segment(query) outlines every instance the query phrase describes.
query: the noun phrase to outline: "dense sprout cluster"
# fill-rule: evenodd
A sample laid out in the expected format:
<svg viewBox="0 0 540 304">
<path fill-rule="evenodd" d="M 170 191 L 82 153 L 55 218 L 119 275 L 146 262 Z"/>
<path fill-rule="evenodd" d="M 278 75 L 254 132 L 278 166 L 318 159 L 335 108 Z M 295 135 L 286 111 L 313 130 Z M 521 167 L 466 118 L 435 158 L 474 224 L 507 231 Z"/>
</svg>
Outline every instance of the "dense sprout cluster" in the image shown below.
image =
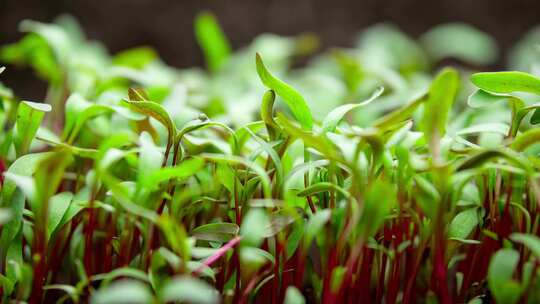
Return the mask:
<svg viewBox="0 0 540 304">
<path fill-rule="evenodd" d="M 536 77 L 540 61 L 537 30 L 529 33 L 511 53 L 508 68 L 516 72 L 474 73 L 498 59 L 497 47 L 489 36 L 464 24 L 444 24 L 413 40 L 390 25 L 376 25 L 361 33 L 353 48 L 337 48 L 314 55 L 304 67 L 292 69 L 293 61 L 316 51 L 317 39 L 310 35 L 288 38 L 265 34 L 234 53 L 213 15 L 204 12 L 195 19 L 195 34 L 206 59 L 207 69 L 176 69 L 166 65 L 150 47 L 138 47 L 111 56 L 98 42 L 88 41 L 73 19 L 63 16 L 50 25 L 26 20 L 20 26 L 27 33 L 19 42 L 0 48 L 0 63 L 30 67 L 49 85 L 45 98 L 37 102 L 23 100 L 24 92 L 13 92 L 0 82 L 0 168 L 2 174 L 0 205 L 0 302 L 62 303 L 318 303 L 540 303 L 540 178 L 540 129 L 533 126 L 540 122 L 540 79 Z M 454 67 L 440 68 L 440 62 L 450 58 Z M 0 79 L 9 77 L 9 70 L 0 69 Z"/>
</svg>

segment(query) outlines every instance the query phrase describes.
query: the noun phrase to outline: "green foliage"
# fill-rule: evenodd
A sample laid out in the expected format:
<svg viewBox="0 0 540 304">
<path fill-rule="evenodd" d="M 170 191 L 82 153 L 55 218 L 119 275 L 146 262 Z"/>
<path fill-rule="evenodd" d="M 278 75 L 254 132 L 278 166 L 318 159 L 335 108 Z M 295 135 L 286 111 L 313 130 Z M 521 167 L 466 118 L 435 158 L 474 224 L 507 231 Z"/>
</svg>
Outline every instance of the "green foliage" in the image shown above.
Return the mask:
<svg viewBox="0 0 540 304">
<path fill-rule="evenodd" d="M 315 40 L 311 35 L 287 38 L 266 34 L 234 53 L 213 14 L 201 13 L 195 19 L 195 34 L 206 59 L 207 69 L 178 69 L 165 65 L 151 47 L 139 47 L 111 55 L 98 42 L 88 41 L 74 19 L 64 16 L 49 24 L 24 20 L 20 28 L 26 33 L 20 41 L 0 48 L 1 79 L 10 77 L 11 65 L 27 65 L 48 83 L 47 95 L 39 103 L 20 100 L 27 92 L 14 92 L 0 83 L 0 260 L 0 302 L 58 303 L 249 303 L 253 302 L 294 303 L 320 302 L 427 303 L 538 303 L 540 245 L 538 224 L 540 123 L 540 82 L 532 69 L 540 60 L 533 52 L 538 40 L 531 34 L 512 52 L 515 72 L 470 73 L 461 63 L 479 66 L 492 63 L 498 53 L 491 37 L 465 24 L 444 24 L 420 36 L 417 42 L 391 25 L 378 25 L 364 31 L 353 48 L 324 51 L 295 69 L 292 61 L 313 51 Z M 449 56 L 461 62 L 437 71 L 432 68 Z"/>
<path fill-rule="evenodd" d="M 227 62 L 231 49 L 228 41 L 225 35 L 221 29 L 215 17 L 211 13 L 205 12 L 197 15 L 194 26 L 196 38 L 205 56 L 207 65 L 210 71 L 214 72 L 218 70 Z"/>
<path fill-rule="evenodd" d="M 449 231 L 449 237 L 459 239 L 466 239 L 472 232 L 475 229 L 479 222 L 476 208 L 470 208 L 459 213 L 453 218 L 450 224 Z"/>
<path fill-rule="evenodd" d="M 490 289 L 493 293 L 496 300 L 501 303 L 517 303 L 520 296 L 521 290 L 520 284 L 513 279 L 513 274 L 519 261 L 519 254 L 517 251 L 510 249 L 501 249 L 494 254 L 490 262 L 488 274 L 488 281 Z"/>
<path fill-rule="evenodd" d="M 487 34 L 475 28 L 463 23 L 449 23 L 440 25 L 423 34 L 421 38 L 421 42 L 429 55 L 435 60 L 439 60 L 451 57 L 475 64 L 482 65 L 492 64 L 497 59 L 498 53 L 496 42 Z"/>
<path fill-rule="evenodd" d="M 378 97 L 384 92 L 384 88 L 380 87 L 366 100 L 359 103 L 353 104 L 344 104 L 333 110 L 326 116 L 322 124 L 322 129 L 327 132 L 332 132 L 335 130 L 339 123 L 348 112 L 356 108 L 364 106 L 370 103 Z"/>
<path fill-rule="evenodd" d="M 458 72 L 450 68 L 446 68 L 437 74 L 431 85 L 428 93 L 428 97 L 425 104 L 422 122 L 422 129 L 429 142 L 431 143 L 438 137 L 445 135 L 447 121 L 449 114 L 458 91 L 459 82 L 459 78 Z"/>
</svg>

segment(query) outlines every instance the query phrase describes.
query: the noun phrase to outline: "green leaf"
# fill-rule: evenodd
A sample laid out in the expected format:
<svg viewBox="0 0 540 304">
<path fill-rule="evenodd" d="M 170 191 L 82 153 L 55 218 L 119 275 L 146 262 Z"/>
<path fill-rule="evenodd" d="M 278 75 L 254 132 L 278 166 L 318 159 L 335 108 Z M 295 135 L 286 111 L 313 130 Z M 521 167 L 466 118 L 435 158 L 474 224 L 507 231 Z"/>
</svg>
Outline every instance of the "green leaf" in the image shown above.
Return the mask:
<svg viewBox="0 0 540 304">
<path fill-rule="evenodd" d="M 59 290 L 63 291 L 71 297 L 75 302 L 79 302 L 79 297 L 77 288 L 73 286 L 65 284 L 52 284 L 50 285 L 43 286 L 44 291 L 45 290 Z"/>
<path fill-rule="evenodd" d="M 471 245 L 475 245 L 482 244 L 482 242 L 475 239 L 466 239 L 454 237 L 450 237 L 447 239 L 459 242 L 465 244 Z"/>
<path fill-rule="evenodd" d="M 507 124 L 501 123 L 484 123 L 480 124 L 477 124 L 460 130 L 455 134 L 459 135 L 480 134 L 491 133 L 495 133 L 503 135 L 507 135 L 508 133 L 509 127 Z"/>
<path fill-rule="evenodd" d="M 154 49 L 149 47 L 143 46 L 129 49 L 121 52 L 115 55 L 112 59 L 112 64 L 117 65 L 129 67 L 137 69 L 142 69 L 143 67 L 159 58 L 158 55 Z"/>
<path fill-rule="evenodd" d="M 83 126 L 85 122 L 95 117 L 115 111 L 112 108 L 106 105 L 97 104 L 86 101 L 81 95 L 76 93 L 71 95 L 66 102 L 65 107 L 65 123 L 62 137 L 69 145 L 73 142 Z"/>
<path fill-rule="evenodd" d="M 437 74 L 430 87 L 428 98 L 425 104 L 422 120 L 422 129 L 428 139 L 434 136 L 442 137 L 445 133 L 445 130 L 448 116 L 459 88 L 459 75 L 457 71 L 451 68 L 446 68 Z"/>
<path fill-rule="evenodd" d="M 5 179 L 14 182 L 17 186 L 22 192 L 28 200 L 32 202 L 35 200 L 36 194 L 36 185 L 34 179 L 31 177 L 20 175 L 14 174 L 9 172 L 5 172 L 4 175 Z"/>
<path fill-rule="evenodd" d="M 201 276 L 209 279 L 213 282 L 215 282 L 215 277 L 216 275 L 214 270 L 210 267 L 206 265 L 202 262 L 195 261 L 191 261 L 186 264 L 189 271 L 194 272 L 198 272 Z"/>
<path fill-rule="evenodd" d="M 237 224 L 231 223 L 221 222 L 223 223 L 215 223 L 207 224 L 199 226 L 192 230 L 191 234 L 197 239 L 209 241 L 220 242 L 226 242 L 238 235 L 240 229 Z"/>
<path fill-rule="evenodd" d="M 202 113 L 199 118 L 191 121 L 185 124 L 176 136 L 175 143 L 179 143 L 185 135 L 193 131 L 205 129 L 209 127 L 219 127 L 230 133 L 232 138 L 233 144 L 233 151 L 235 151 L 237 147 L 237 141 L 235 133 L 231 128 L 224 124 L 220 122 L 210 120 Z"/>
<path fill-rule="evenodd" d="M 449 229 L 448 234 L 449 238 L 466 239 L 477 226 L 479 221 L 478 218 L 477 208 L 471 208 L 458 213 L 452 220 Z"/>
<path fill-rule="evenodd" d="M 422 44 L 430 56 L 436 61 L 446 58 L 456 58 L 471 63 L 479 65 L 486 65 L 492 63 L 497 59 L 498 51 L 497 45 L 494 39 L 489 36 L 485 33 L 469 25 L 462 23 L 447 23 L 435 27 L 423 35 L 420 39 Z"/>
<path fill-rule="evenodd" d="M 162 168 L 152 172 L 146 173 L 141 175 L 142 181 L 142 186 L 146 188 L 149 191 L 153 191 L 157 189 L 159 184 L 165 181 L 168 181 L 172 179 L 186 179 L 193 176 L 203 168 L 205 163 L 202 158 L 191 158 L 183 161 L 179 164 L 173 167 L 168 167 Z"/>
<path fill-rule="evenodd" d="M 164 302 L 178 302 L 187 303 L 210 304 L 219 303 L 219 294 L 214 288 L 204 281 L 188 276 L 177 276 L 165 284 L 160 293 L 161 299 Z"/>
<path fill-rule="evenodd" d="M 474 298 L 467 302 L 467 304 L 482 304 L 485 302 L 481 299 L 483 299 L 483 296 L 478 296 Z"/>
<path fill-rule="evenodd" d="M 14 142 L 16 151 L 18 156 L 22 155 L 27 153 L 31 143 L 34 138 L 46 112 L 50 112 L 52 107 L 48 104 L 31 102 L 29 101 L 22 101 L 19 105 L 17 111 L 17 119 L 16 132 L 14 136 Z"/>
<path fill-rule="evenodd" d="M 240 230 L 240 234 L 242 238 L 241 244 L 254 247 L 258 247 L 262 242 L 270 225 L 268 217 L 264 211 L 260 209 L 251 209 L 242 220 L 242 224 Z"/>
<path fill-rule="evenodd" d="M 336 108 L 329 113 L 325 118 L 323 122 L 322 127 L 323 132 L 332 132 L 335 130 L 339 123 L 348 112 L 356 108 L 367 105 L 380 96 L 384 91 L 384 87 L 379 87 L 369 98 L 359 103 L 353 104 L 348 104 L 342 105 Z"/>
<path fill-rule="evenodd" d="M 145 95 L 144 91 L 130 88 L 129 91 L 129 100 L 124 99 L 124 101 L 130 105 L 133 110 L 140 113 L 151 117 L 157 120 L 164 125 L 168 132 L 168 142 L 171 146 L 176 135 L 176 128 L 172 119 L 168 113 L 161 105 L 157 103 L 152 101 L 148 101 Z"/>
<path fill-rule="evenodd" d="M 166 214 L 161 214 L 158 219 L 158 225 L 161 230 L 174 253 L 178 255 L 183 261 L 189 261 L 191 254 L 191 246 L 190 242 L 187 237 L 186 231 L 182 225 L 170 216 Z"/>
<path fill-rule="evenodd" d="M 288 259 L 294 255 L 299 245 L 300 245 L 304 235 L 305 229 L 304 230 L 305 222 L 303 221 L 296 221 L 292 226 L 292 230 L 288 236 L 287 241 L 286 251 L 287 253 L 287 259 Z"/>
<path fill-rule="evenodd" d="M 386 68 L 400 71 L 405 74 L 413 73 L 424 70 L 428 67 L 428 62 L 425 53 L 416 42 L 396 27 L 392 25 L 383 23 L 375 25 L 364 31 L 360 37 L 358 44 L 362 52 L 362 58 L 364 62 L 379 68 Z"/>
<path fill-rule="evenodd" d="M 131 200 L 129 192 L 127 187 L 109 176 L 105 175 L 103 179 L 107 186 L 111 190 L 113 196 L 124 209 L 128 212 L 146 219 L 152 222 L 157 222 L 158 216 L 155 212 L 135 203 Z"/>
<path fill-rule="evenodd" d="M 276 171 L 276 183 L 280 188 L 283 178 L 283 169 L 280 157 L 271 145 L 262 139 L 254 133 L 248 128 L 245 128 L 246 130 L 251 136 L 269 156 L 273 163 L 274 163 L 274 167 Z"/>
<path fill-rule="evenodd" d="M 6 252 L 22 226 L 23 216 L 23 211 L 25 204 L 25 198 L 21 191 L 17 189 L 16 183 L 6 178 L 2 190 L 2 196 L 1 205 L 9 208 L 12 216 L 10 221 L 3 225 L 0 240 L 0 258 L 5 257 Z M 53 152 L 42 152 L 44 153 L 27 154 L 17 159 L 9 168 L 6 172 L 22 176 L 30 176 L 34 174 L 38 167 L 41 161 L 51 155 Z M 22 250 L 20 253 L 22 258 Z"/>
<path fill-rule="evenodd" d="M 489 266 L 488 273 L 488 285 L 493 295 L 498 303 L 509 303 L 507 304 L 517 303 L 521 294 L 521 289 L 518 283 L 513 280 L 513 274 L 519 262 L 519 253 L 512 249 L 501 249 L 492 256 Z"/>
<path fill-rule="evenodd" d="M 329 161 L 325 159 L 320 159 L 322 160 L 311 161 L 313 162 L 303 163 L 299 164 L 291 169 L 288 175 L 285 179 L 287 181 L 291 181 L 296 176 L 302 175 L 311 170 L 329 165 Z"/>
<path fill-rule="evenodd" d="M 261 179 L 263 191 L 265 198 L 271 198 L 270 178 L 264 169 L 255 163 L 240 157 L 236 156 L 219 154 L 209 153 L 205 153 L 200 155 L 204 159 L 218 163 L 236 164 L 240 164 L 245 166 L 254 171 L 258 176 Z"/>
<path fill-rule="evenodd" d="M 343 280 L 347 271 L 347 268 L 343 266 L 338 266 L 333 269 L 331 276 L 330 282 L 331 290 L 334 294 L 338 293 L 343 282 Z"/>
<path fill-rule="evenodd" d="M 540 108 L 536 108 L 532 115 L 530 119 L 530 123 L 534 125 L 539 124 L 540 122 Z"/>
<path fill-rule="evenodd" d="M 516 151 L 522 151 L 526 149 L 528 147 L 540 141 L 540 129 L 536 128 L 532 129 L 530 129 L 519 135 L 518 135 L 510 145 L 511 148 Z"/>
<path fill-rule="evenodd" d="M 23 64 L 31 66 L 35 70 L 39 77 L 57 85 L 61 78 L 61 74 L 55 55 L 44 38 L 35 34 L 26 35 L 26 36 L 17 43 L 5 46 L 0 49 L 0 59 L 4 62 L 22 65 Z"/>
<path fill-rule="evenodd" d="M 315 195 L 322 192 L 336 191 L 346 197 L 350 197 L 350 194 L 342 188 L 332 183 L 328 182 L 320 182 L 312 184 L 305 189 L 297 193 L 297 197 L 298 196 L 302 197 Z"/>
<path fill-rule="evenodd" d="M 205 114 L 201 114 L 198 119 L 189 122 L 185 124 L 183 128 L 179 131 L 175 138 L 174 145 L 175 143 L 175 148 L 179 147 L 181 143 L 184 136 L 193 131 L 205 129 L 209 127 L 217 127 L 221 128 L 231 135 L 229 139 L 229 143 L 231 148 L 232 153 L 236 155 L 240 153 L 239 142 L 236 133 L 228 126 L 226 124 L 208 119 Z M 181 159 L 182 149 L 178 149 L 177 159 Z"/>
<path fill-rule="evenodd" d="M 142 132 L 139 137 L 139 145 L 140 149 L 138 163 L 138 170 L 137 181 L 141 188 L 145 186 L 150 185 L 162 165 L 163 159 L 163 155 L 161 150 L 153 141 L 149 133 L 145 132 Z"/>
<path fill-rule="evenodd" d="M 521 169 L 529 170 L 530 168 L 529 164 L 523 160 L 517 155 L 510 150 L 490 149 L 480 151 L 469 156 L 459 163 L 457 167 L 458 170 L 464 170 L 477 168 L 481 166 L 488 161 L 495 158 L 499 158 L 504 159 L 510 163 L 517 166 L 523 168 Z"/>
<path fill-rule="evenodd" d="M 259 77 L 264 85 L 275 92 L 278 96 L 282 97 L 285 102 L 291 110 L 295 117 L 304 129 L 311 130 L 313 125 L 312 116 L 310 109 L 302 95 L 293 88 L 281 80 L 271 74 L 263 63 L 261 55 L 257 52 L 256 57 L 256 66 Z"/>
<path fill-rule="evenodd" d="M 51 235 L 55 234 L 67 224 L 78 214 L 84 209 L 85 209 L 87 205 L 90 198 L 90 191 L 88 187 L 82 189 L 75 195 L 69 204 L 68 208 L 64 213 L 59 223 L 57 224 L 55 230 L 51 231 Z"/>
<path fill-rule="evenodd" d="M 214 72 L 218 70 L 227 62 L 231 49 L 230 45 L 217 20 L 211 13 L 203 12 L 196 17 L 194 26 L 196 39 L 204 54 L 207 65 L 210 71 Z"/>
<path fill-rule="evenodd" d="M 418 96 L 412 99 L 414 100 L 403 107 L 389 113 L 382 117 L 378 119 L 373 123 L 373 127 L 381 130 L 385 130 L 390 128 L 395 125 L 401 123 L 406 120 L 409 119 L 419 106 L 423 103 L 428 100 L 429 96 L 427 93 L 423 93 Z"/>
<path fill-rule="evenodd" d="M 91 304 L 110 304 L 117 303 L 144 304 L 151 303 L 153 298 L 150 290 L 147 285 L 138 281 L 130 280 L 119 280 L 121 281 L 116 281 L 105 287 L 101 288 L 94 293 L 90 300 Z"/>
<path fill-rule="evenodd" d="M 108 285 L 110 281 L 112 281 L 117 278 L 123 277 L 127 277 L 139 280 L 143 282 L 149 283 L 149 279 L 147 273 L 138 269 L 127 267 L 120 267 L 122 268 L 117 268 L 109 272 L 100 274 L 93 275 L 91 278 L 93 281 L 98 280 L 103 280 L 102 285 Z"/>
<path fill-rule="evenodd" d="M 282 127 L 285 132 L 291 136 L 296 139 L 300 139 L 305 147 L 310 147 L 318 151 L 330 160 L 343 161 L 332 142 L 327 138 L 325 136 L 313 134 L 314 132 L 306 131 L 297 126 L 287 119 L 282 113 L 278 113 L 278 122 Z"/>
<path fill-rule="evenodd" d="M 274 264 L 275 262 L 274 256 L 266 251 L 255 247 L 243 246 L 240 250 L 240 254 L 239 254 L 242 265 L 242 269 L 244 273 L 247 272 L 252 273 L 260 269 L 264 265 L 269 263 Z"/>
<path fill-rule="evenodd" d="M 485 91 L 481 89 L 480 89 L 478 90 L 477 90 L 472 94 L 468 97 L 468 106 L 472 107 L 473 108 L 481 108 L 491 106 L 495 103 L 508 99 L 508 95 L 495 95 Z"/>
<path fill-rule="evenodd" d="M 6 223 L 10 221 L 12 217 L 12 214 L 10 210 L 6 208 L 0 208 L 0 226 L 1 226 Z"/>
<path fill-rule="evenodd" d="M 331 217 L 332 213 L 331 209 L 325 209 L 315 213 L 311 215 L 306 225 L 305 226 L 305 230 L 303 244 L 303 249 L 307 251 L 311 243 L 324 227 Z"/>
<path fill-rule="evenodd" d="M 46 40 L 48 44 L 54 52 L 58 61 L 62 63 L 67 63 L 67 60 L 72 49 L 72 45 L 70 41 L 66 31 L 59 26 L 55 24 L 49 24 L 28 20 L 23 20 L 20 25 L 20 29 L 25 32 L 32 32 L 42 37 Z"/>
<path fill-rule="evenodd" d="M 305 304 L 306 302 L 303 295 L 302 294 L 295 286 L 289 286 L 286 291 L 285 295 L 284 304 Z"/>
<path fill-rule="evenodd" d="M 331 52 L 332 57 L 336 62 L 338 66 L 342 76 L 347 86 L 349 92 L 355 93 L 362 80 L 364 79 L 364 71 L 357 58 L 351 54 L 341 50 L 336 50 Z"/>
<path fill-rule="evenodd" d="M 525 245 L 536 257 L 536 258 L 540 259 L 540 238 L 534 235 L 529 234 L 515 233 L 510 236 L 510 237 L 513 241 L 521 243 Z"/>
<path fill-rule="evenodd" d="M 36 190 L 37 200 L 42 201 L 47 200 L 55 194 L 60 183 L 64 177 L 64 172 L 67 167 L 74 160 L 70 152 L 65 150 L 60 150 L 48 155 L 47 157 L 40 161 L 34 177 L 35 179 L 37 189 Z"/>
<path fill-rule="evenodd" d="M 47 228 L 47 239 L 50 239 L 53 233 L 59 226 L 64 216 L 68 210 L 72 202 L 73 196 L 72 192 L 62 192 L 51 197 L 49 204 L 49 216 Z"/>
<path fill-rule="evenodd" d="M 277 124 L 274 120 L 273 113 L 273 109 L 275 98 L 275 92 L 272 90 L 268 90 L 264 95 L 262 101 L 261 109 L 260 114 L 261 112 L 261 117 L 266 126 L 270 139 L 271 140 L 275 139 L 278 132 L 278 128 L 279 128 Z"/>
<path fill-rule="evenodd" d="M 230 167 L 232 166 L 225 164 L 219 163 L 216 165 L 215 174 L 218 182 L 222 184 L 229 192 L 229 193 L 234 194 L 235 190 L 234 186 L 235 182 L 237 182 L 237 186 L 241 184 L 241 183 L 240 179 L 236 176 L 234 170 Z"/>
<path fill-rule="evenodd" d="M 396 205 L 397 190 L 394 184 L 392 184 L 384 180 L 376 180 L 367 188 L 364 197 L 364 203 L 360 219 L 358 224 L 359 230 L 365 237 L 370 237 L 377 231 L 384 222 L 385 217 L 389 215 L 392 209 Z"/>
<path fill-rule="evenodd" d="M 504 94 L 516 92 L 526 92 L 540 95 L 540 79 L 530 74 L 516 71 L 512 71 L 508 72 L 486 72 L 473 74 L 471 77 L 471 81 L 478 87 L 483 90 L 494 93 L 500 93 Z"/>
<path fill-rule="evenodd" d="M 537 108 L 538 105 L 525 106 L 524 101 L 517 97 L 511 95 L 503 94 L 492 94 L 488 92 L 481 89 L 477 91 L 468 97 L 468 105 L 473 108 L 483 108 L 493 106 L 493 104 L 502 101 L 507 101 L 510 106 L 512 110 L 512 117 L 510 133 L 511 136 L 515 136 L 517 133 L 522 120 L 528 113 L 530 111 Z"/>
<path fill-rule="evenodd" d="M 56 148 L 57 150 L 64 149 L 68 150 L 74 155 L 82 157 L 82 158 L 95 159 L 98 157 L 98 151 L 94 149 L 88 148 L 83 148 L 75 146 L 54 140 L 54 139 L 43 138 L 39 136 L 35 138 L 43 142 L 52 147 Z"/>
</svg>

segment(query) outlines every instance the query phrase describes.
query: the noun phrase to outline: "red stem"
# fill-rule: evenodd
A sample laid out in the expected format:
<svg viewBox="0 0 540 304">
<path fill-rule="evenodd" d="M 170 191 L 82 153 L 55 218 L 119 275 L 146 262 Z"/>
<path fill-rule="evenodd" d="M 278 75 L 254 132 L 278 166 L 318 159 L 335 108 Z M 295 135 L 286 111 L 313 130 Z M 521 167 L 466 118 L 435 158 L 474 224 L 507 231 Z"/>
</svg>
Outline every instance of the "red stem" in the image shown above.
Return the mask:
<svg viewBox="0 0 540 304">
<path fill-rule="evenodd" d="M 236 237 L 227 242 L 227 243 L 220 248 L 213 254 L 209 257 L 204 260 L 203 265 L 199 266 L 193 273 L 195 274 L 199 274 L 203 271 L 205 267 L 210 267 L 214 262 L 218 260 L 230 249 L 236 246 L 240 242 L 241 238 L 241 236 L 236 236 Z"/>
</svg>

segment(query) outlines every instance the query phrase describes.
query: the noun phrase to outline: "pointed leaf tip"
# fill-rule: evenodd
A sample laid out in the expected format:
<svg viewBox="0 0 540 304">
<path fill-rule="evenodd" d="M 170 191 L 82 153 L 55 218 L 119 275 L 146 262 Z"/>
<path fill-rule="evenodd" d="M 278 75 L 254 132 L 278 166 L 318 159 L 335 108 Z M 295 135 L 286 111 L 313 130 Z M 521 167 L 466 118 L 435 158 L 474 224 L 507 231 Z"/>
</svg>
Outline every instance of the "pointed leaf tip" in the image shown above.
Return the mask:
<svg viewBox="0 0 540 304">
<path fill-rule="evenodd" d="M 42 103 L 27 101 L 21 101 L 24 103 L 32 108 L 32 109 L 37 110 L 43 112 L 49 112 L 52 110 L 52 106 L 50 104 Z"/>
</svg>

